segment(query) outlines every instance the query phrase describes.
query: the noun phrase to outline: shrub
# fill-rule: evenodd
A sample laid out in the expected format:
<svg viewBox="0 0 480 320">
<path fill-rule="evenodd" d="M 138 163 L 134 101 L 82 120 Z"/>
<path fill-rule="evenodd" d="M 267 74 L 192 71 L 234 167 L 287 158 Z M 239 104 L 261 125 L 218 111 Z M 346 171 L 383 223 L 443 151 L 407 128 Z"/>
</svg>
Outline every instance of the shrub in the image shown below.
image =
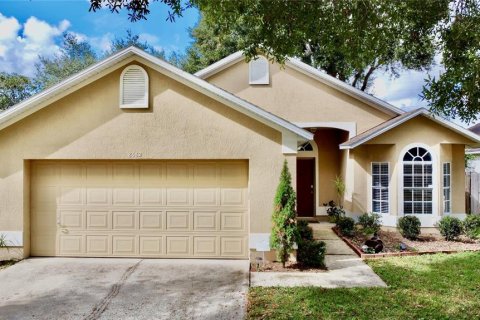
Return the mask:
<svg viewBox="0 0 480 320">
<path fill-rule="evenodd" d="M 399 218 L 397 227 L 400 229 L 400 232 L 405 238 L 413 240 L 417 239 L 421 232 L 421 223 L 418 217 L 410 215 L 406 215 L 406 216 Z"/>
<path fill-rule="evenodd" d="M 313 231 L 311 227 L 309 227 L 308 222 L 304 220 L 300 220 L 302 221 L 298 221 L 297 225 L 298 229 L 298 233 L 301 240 L 312 240 L 313 238 Z"/>
<path fill-rule="evenodd" d="M 325 267 L 324 259 L 325 259 L 326 246 L 325 242 L 317 240 L 300 240 L 297 252 L 297 262 L 305 266 L 312 267 Z"/>
<path fill-rule="evenodd" d="M 472 215 L 472 214 L 467 216 L 467 217 L 463 223 L 464 230 L 466 235 L 471 239 L 475 240 L 480 238 L 480 215 Z"/>
<path fill-rule="evenodd" d="M 374 234 L 378 233 L 381 227 L 381 218 L 379 214 L 371 213 L 364 213 L 359 217 L 359 221 L 358 224 L 362 227 L 362 231 L 364 235 Z"/>
<path fill-rule="evenodd" d="M 334 201 L 330 201 L 327 203 L 322 204 L 325 206 L 328 206 L 328 209 L 326 210 L 327 214 L 330 218 L 331 222 L 336 223 L 339 218 L 345 216 L 345 212 L 341 206 L 337 206 L 337 205 Z"/>
<path fill-rule="evenodd" d="M 285 159 L 283 166 L 274 201 L 274 210 L 272 217 L 273 225 L 270 240 L 270 244 L 271 248 L 275 249 L 277 253 L 277 257 L 282 263 L 284 267 L 289 255 L 293 250 L 294 244 L 299 240 L 295 208 L 296 204 L 296 195 L 291 183 L 291 175 L 289 171 L 287 162 Z"/>
<path fill-rule="evenodd" d="M 340 217 L 337 221 L 336 226 L 337 224 L 338 230 L 339 230 L 341 234 L 348 236 L 353 236 L 355 228 L 355 222 L 352 218 L 348 217 Z"/>
<path fill-rule="evenodd" d="M 456 239 L 457 238 L 463 233 L 463 229 L 462 222 L 457 218 L 449 216 L 445 216 L 439 221 L 438 225 L 438 229 L 439 229 L 441 234 L 447 241 L 451 241 Z"/>
</svg>

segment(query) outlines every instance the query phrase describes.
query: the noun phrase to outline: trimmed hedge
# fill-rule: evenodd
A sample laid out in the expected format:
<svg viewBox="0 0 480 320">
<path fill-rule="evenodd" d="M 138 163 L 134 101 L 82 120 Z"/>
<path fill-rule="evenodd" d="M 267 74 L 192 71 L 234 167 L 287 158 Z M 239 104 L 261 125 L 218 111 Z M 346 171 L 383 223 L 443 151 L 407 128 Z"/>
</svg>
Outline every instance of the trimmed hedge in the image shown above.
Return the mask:
<svg viewBox="0 0 480 320">
<path fill-rule="evenodd" d="M 480 215 L 468 215 L 466 219 L 464 220 L 463 225 L 465 233 L 470 239 L 475 240 L 480 238 Z"/>
<path fill-rule="evenodd" d="M 355 220 L 349 217 L 341 217 L 337 220 L 336 224 L 340 233 L 346 236 L 353 236 L 355 231 Z"/>
<path fill-rule="evenodd" d="M 325 261 L 326 244 L 325 242 L 313 239 L 313 232 L 312 228 L 308 226 L 308 222 L 304 221 L 298 221 L 297 225 L 298 229 L 298 232 L 300 236 L 298 241 L 297 258 L 298 263 L 308 267 L 325 267 Z"/>
<path fill-rule="evenodd" d="M 452 241 L 458 238 L 463 232 L 463 225 L 460 219 L 459 219 L 455 217 L 448 216 L 444 216 L 439 222 L 437 227 L 440 231 L 441 235 L 448 241 Z"/>
<path fill-rule="evenodd" d="M 400 231 L 400 232 L 405 238 L 413 240 L 417 239 L 421 232 L 421 223 L 418 217 L 409 215 L 407 215 L 398 219 L 398 224 L 397 226 Z"/>
</svg>

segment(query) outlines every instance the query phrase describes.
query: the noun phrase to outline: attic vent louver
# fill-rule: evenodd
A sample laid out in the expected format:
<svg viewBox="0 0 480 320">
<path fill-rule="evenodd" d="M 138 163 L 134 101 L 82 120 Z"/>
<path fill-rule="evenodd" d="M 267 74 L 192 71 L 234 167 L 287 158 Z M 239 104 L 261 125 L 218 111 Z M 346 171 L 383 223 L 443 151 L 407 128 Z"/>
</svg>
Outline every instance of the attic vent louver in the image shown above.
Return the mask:
<svg viewBox="0 0 480 320">
<path fill-rule="evenodd" d="M 121 75 L 120 86 L 120 108 L 148 108 L 148 92 L 149 82 L 148 75 L 144 69 L 139 66 L 135 65 L 130 65 L 124 69 Z"/>
<path fill-rule="evenodd" d="M 263 84 L 269 84 L 269 64 L 268 60 L 264 57 L 260 56 L 255 59 L 256 60 L 251 60 L 249 64 L 249 84 L 253 84 L 258 85 Z"/>
</svg>

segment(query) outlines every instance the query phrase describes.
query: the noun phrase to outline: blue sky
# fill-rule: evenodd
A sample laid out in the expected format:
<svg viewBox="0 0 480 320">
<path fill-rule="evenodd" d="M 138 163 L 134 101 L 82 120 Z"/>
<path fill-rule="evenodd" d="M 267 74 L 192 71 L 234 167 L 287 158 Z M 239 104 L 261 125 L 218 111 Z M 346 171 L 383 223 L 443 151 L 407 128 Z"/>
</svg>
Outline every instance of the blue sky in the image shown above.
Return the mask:
<svg viewBox="0 0 480 320">
<path fill-rule="evenodd" d="M 168 7 L 157 2 L 151 3 L 151 12 L 148 19 L 133 23 L 128 20 L 127 12 L 123 11 L 118 14 L 112 14 L 107 8 L 96 12 L 89 12 L 89 0 L 2 0 L 0 7 L 0 71 L 16 72 L 31 75 L 34 71 L 34 63 L 38 54 L 50 55 L 58 50 L 58 46 L 62 39 L 62 33 L 68 31 L 77 34 L 80 38 L 88 40 L 96 50 L 101 51 L 107 49 L 111 39 L 124 36 L 128 28 L 158 49 L 164 49 L 167 54 L 173 51 L 183 52 L 191 41 L 187 28 L 195 26 L 199 17 L 197 9 L 188 9 L 181 18 L 177 18 L 176 22 L 166 21 Z"/>
<path fill-rule="evenodd" d="M 89 0 L 0 0 L 0 71 L 15 72 L 32 76 L 35 70 L 34 64 L 38 59 L 38 54 L 47 56 L 55 54 L 62 39 L 62 34 L 67 31 L 75 33 L 81 38 L 90 42 L 94 48 L 100 52 L 107 49 L 112 38 L 124 36 L 128 28 L 158 49 L 163 49 L 168 54 L 174 51 L 182 53 L 191 41 L 187 29 L 195 26 L 199 17 L 197 10 L 188 8 L 183 17 L 179 18 L 173 23 L 166 20 L 168 7 L 155 1 L 151 3 L 151 13 L 146 21 L 130 22 L 125 11 L 118 14 L 112 14 L 107 8 L 94 13 L 88 12 L 89 6 Z M 400 78 L 392 78 L 387 74 L 377 73 L 373 86 L 369 91 L 376 96 L 406 110 L 427 105 L 419 97 L 427 72 L 406 71 L 400 73 Z M 441 69 L 440 58 L 429 73 L 437 77 Z"/>
</svg>

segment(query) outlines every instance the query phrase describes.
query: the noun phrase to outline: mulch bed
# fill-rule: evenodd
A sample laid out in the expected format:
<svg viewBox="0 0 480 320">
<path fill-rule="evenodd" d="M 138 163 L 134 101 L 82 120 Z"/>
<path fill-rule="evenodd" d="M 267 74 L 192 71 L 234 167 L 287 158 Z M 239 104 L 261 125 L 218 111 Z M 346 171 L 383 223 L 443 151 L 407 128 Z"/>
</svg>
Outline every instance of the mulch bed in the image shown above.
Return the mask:
<svg viewBox="0 0 480 320">
<path fill-rule="evenodd" d="M 13 265 L 19 261 L 16 260 L 0 260 L 0 270 L 8 267 L 12 265 Z"/>
<path fill-rule="evenodd" d="M 391 231 L 380 231 L 378 235 L 383 242 L 384 248 L 382 252 L 378 254 L 367 254 L 362 251 L 361 247 L 368 238 L 359 232 L 356 232 L 354 236 L 348 237 L 339 234 L 338 230 L 334 229 L 334 230 L 357 254 L 363 258 L 374 258 L 400 255 L 404 255 L 436 253 L 449 253 L 465 251 L 480 251 L 480 240 L 473 241 L 463 236 L 456 241 L 446 241 L 439 235 L 422 235 L 415 241 L 409 240 L 403 237 L 399 232 Z M 400 248 L 400 243 L 406 244 L 406 250 L 401 252 Z"/>
<path fill-rule="evenodd" d="M 254 272 L 303 272 L 312 273 L 325 272 L 328 270 L 325 268 L 312 268 L 303 266 L 295 262 L 287 262 L 284 269 L 281 262 L 262 262 L 257 267 L 257 263 L 251 263 L 251 271 Z"/>
</svg>

